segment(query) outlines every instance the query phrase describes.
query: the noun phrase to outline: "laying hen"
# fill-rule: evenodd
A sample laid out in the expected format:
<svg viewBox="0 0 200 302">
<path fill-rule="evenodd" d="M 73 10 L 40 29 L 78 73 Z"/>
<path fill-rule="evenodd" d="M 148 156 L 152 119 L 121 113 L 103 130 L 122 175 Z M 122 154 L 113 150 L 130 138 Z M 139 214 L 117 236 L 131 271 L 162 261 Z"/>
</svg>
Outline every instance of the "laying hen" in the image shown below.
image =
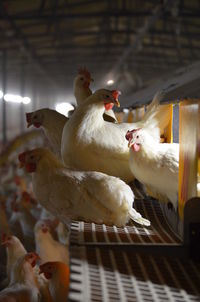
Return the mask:
<svg viewBox="0 0 200 302">
<path fill-rule="evenodd" d="M 74 82 L 74 93 L 76 100 L 78 106 L 82 104 L 88 97 L 92 95 L 92 92 L 90 88 L 89 87 L 90 83 L 94 80 L 91 77 L 90 72 L 85 68 L 80 68 L 77 76 L 75 77 Z M 110 108 L 107 108 L 107 111 L 103 113 L 103 117 L 105 121 L 112 122 L 114 123 L 118 121 L 117 120 L 111 106 Z"/>
<path fill-rule="evenodd" d="M 38 255 L 35 253 L 29 253 L 19 258 L 15 264 L 11 275 L 11 279 L 10 286 L 6 288 L 2 291 L 0 293 L 0 302 L 4 302 L 9 301 L 16 302 L 20 301 L 20 302 L 24 301 L 29 302 L 36 302 L 41 301 L 40 298 L 40 293 L 36 277 L 35 276 L 33 268 L 35 267 L 36 261 L 38 259 Z"/>
<path fill-rule="evenodd" d="M 73 85 L 74 95 L 76 99 L 77 105 L 79 105 L 84 102 L 85 99 L 91 95 L 92 95 L 92 92 L 89 86 L 90 86 L 90 84 L 93 80 L 89 71 L 85 68 L 80 68 L 78 72 L 78 75 L 75 77 Z"/>
<path fill-rule="evenodd" d="M 66 166 L 70 166 L 82 170 L 98 171 L 121 178 L 122 179 L 127 182 L 128 182 L 134 179 L 129 167 L 129 151 L 125 137 L 126 132 L 132 127 L 137 128 L 147 123 L 152 123 L 153 126 L 162 128 L 167 124 L 168 112 L 163 109 L 163 106 L 158 106 L 158 102 L 162 94 L 157 94 L 141 122 L 133 123 L 121 123 L 115 124 L 104 121 L 102 117 L 104 110 L 115 104 L 119 106 L 118 98 L 119 92 L 115 90 L 113 91 L 102 89 L 97 91 L 78 107 L 68 122 L 64 126 L 61 145 L 61 152 L 62 158 Z"/>
<path fill-rule="evenodd" d="M 153 196 L 158 198 L 162 202 L 170 201 L 173 205 L 175 210 L 177 209 L 178 189 L 178 181 L 179 159 L 179 144 L 175 144 L 159 143 L 159 133 L 154 130 L 150 130 L 147 128 L 140 128 L 127 132 L 126 138 L 129 142 L 128 144 L 130 148 L 130 168 L 135 177 L 149 188 Z"/>
<path fill-rule="evenodd" d="M 52 236 L 50 232 L 50 229 L 47 222 L 39 220 L 36 224 L 34 228 L 35 238 L 36 247 L 36 251 L 39 255 L 41 259 L 41 263 L 43 263 L 49 261 L 61 261 L 67 264 L 69 263 L 69 259 L 68 250 L 66 246 L 55 240 Z"/>
<path fill-rule="evenodd" d="M 58 217 L 61 221 L 65 222 L 67 218 L 89 221 L 111 225 L 123 226 L 131 219 L 141 224 L 150 225 L 150 222 L 142 217 L 137 211 L 132 208 L 132 204 L 134 200 L 134 196 L 129 186 L 125 184 L 122 180 L 97 172 L 86 172 L 72 171 L 64 167 L 63 164 L 48 150 L 40 148 L 34 150 L 25 152 L 19 155 L 19 160 L 28 173 L 33 173 L 33 190 L 38 202 L 48 210 Z"/>
<path fill-rule="evenodd" d="M 15 236 L 11 235 L 3 234 L 1 244 L 5 246 L 6 246 L 7 260 L 7 264 L 6 268 L 7 274 L 7 280 L 8 284 L 10 282 L 11 274 L 12 271 L 16 262 L 20 257 L 24 256 L 27 252 L 20 240 Z"/>
<path fill-rule="evenodd" d="M 67 117 L 61 114 L 54 110 L 46 108 L 42 109 L 41 109 L 34 112 L 26 113 L 27 127 L 29 127 L 32 125 L 37 128 L 42 127 L 44 131 L 47 138 L 51 144 L 54 151 L 57 156 L 60 157 L 61 144 L 61 140 L 63 128 L 68 119 Z"/>
</svg>

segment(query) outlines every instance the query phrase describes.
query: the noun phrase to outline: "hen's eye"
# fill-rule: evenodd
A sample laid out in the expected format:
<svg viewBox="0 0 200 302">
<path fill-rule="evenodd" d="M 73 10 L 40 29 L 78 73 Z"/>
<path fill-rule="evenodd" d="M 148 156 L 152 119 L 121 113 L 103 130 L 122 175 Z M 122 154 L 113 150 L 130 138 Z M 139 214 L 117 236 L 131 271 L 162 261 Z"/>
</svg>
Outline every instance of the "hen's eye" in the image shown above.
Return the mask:
<svg viewBox="0 0 200 302">
<path fill-rule="evenodd" d="M 111 96 L 107 95 L 106 94 L 106 98 L 109 98 Z"/>
<path fill-rule="evenodd" d="M 34 116 L 33 119 L 36 119 L 37 117 L 38 116 Z"/>
<path fill-rule="evenodd" d="M 30 157 L 31 160 L 35 158 L 34 157 L 32 154 Z"/>
<path fill-rule="evenodd" d="M 139 136 L 139 135 L 137 135 L 136 137 L 138 140 Z"/>
<path fill-rule="evenodd" d="M 85 79 L 82 77 L 79 79 L 83 81 Z"/>
</svg>

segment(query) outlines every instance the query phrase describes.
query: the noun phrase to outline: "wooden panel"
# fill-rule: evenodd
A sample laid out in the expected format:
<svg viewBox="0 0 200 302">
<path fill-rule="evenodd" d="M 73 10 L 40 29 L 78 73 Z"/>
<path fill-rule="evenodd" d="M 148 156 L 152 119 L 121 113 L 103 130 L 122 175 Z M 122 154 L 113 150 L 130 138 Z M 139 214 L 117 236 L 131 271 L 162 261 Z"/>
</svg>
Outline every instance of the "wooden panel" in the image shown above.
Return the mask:
<svg viewBox="0 0 200 302">
<path fill-rule="evenodd" d="M 197 196 L 197 178 L 198 156 L 199 124 L 200 114 L 200 110 L 199 108 L 200 104 L 200 100 L 189 100 L 180 102 L 180 122 L 179 126 L 180 144 L 179 167 L 179 214 L 182 219 L 184 206 L 187 200 L 193 197 Z"/>
</svg>

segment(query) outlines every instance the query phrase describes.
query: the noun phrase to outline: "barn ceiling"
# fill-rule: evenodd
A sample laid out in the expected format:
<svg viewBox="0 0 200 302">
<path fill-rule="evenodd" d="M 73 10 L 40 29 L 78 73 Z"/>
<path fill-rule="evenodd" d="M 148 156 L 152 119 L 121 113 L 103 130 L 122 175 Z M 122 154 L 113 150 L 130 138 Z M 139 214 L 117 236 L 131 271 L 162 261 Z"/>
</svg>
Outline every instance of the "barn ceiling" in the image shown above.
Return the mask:
<svg viewBox="0 0 200 302">
<path fill-rule="evenodd" d="M 67 93 L 72 91 L 73 80 L 79 66 L 85 66 L 90 70 L 95 81 L 93 89 L 106 86 L 107 79 L 115 79 L 114 87 L 122 90 L 124 95 L 133 93 L 154 83 L 164 74 L 170 76 L 171 72 L 181 67 L 187 66 L 200 60 L 200 0 L 149 1 L 131 0 L 38 0 L 31 1 L 23 0 L 8 0 L 0 2 L 0 49 L 2 65 L 6 62 L 7 77 L 12 78 L 12 84 L 22 78 L 31 94 L 34 89 L 46 96 Z M 3 70 L 1 65 L 1 75 Z"/>
</svg>

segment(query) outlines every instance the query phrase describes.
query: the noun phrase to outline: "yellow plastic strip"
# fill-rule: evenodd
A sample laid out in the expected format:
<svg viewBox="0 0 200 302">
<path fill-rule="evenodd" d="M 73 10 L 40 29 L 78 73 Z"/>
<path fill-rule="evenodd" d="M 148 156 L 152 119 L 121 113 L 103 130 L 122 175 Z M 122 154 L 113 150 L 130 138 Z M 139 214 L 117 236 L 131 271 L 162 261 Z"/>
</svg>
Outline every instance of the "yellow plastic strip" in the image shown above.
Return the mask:
<svg viewBox="0 0 200 302">
<path fill-rule="evenodd" d="M 171 104 L 169 108 L 168 106 L 169 114 L 169 121 L 168 125 L 165 129 L 164 132 L 165 142 L 168 143 L 172 143 L 173 141 L 173 127 L 172 129 L 173 123 L 173 105 Z M 165 106 L 164 104 L 163 106 Z"/>
<path fill-rule="evenodd" d="M 185 204 L 187 200 L 193 197 L 197 196 L 197 171 L 198 161 L 199 153 L 198 155 L 199 135 L 199 122 L 200 116 L 199 101 L 188 100 L 180 102 L 179 119 L 179 140 L 180 144 L 179 163 L 179 214 L 182 219 L 183 217 L 183 211 Z"/>
</svg>

